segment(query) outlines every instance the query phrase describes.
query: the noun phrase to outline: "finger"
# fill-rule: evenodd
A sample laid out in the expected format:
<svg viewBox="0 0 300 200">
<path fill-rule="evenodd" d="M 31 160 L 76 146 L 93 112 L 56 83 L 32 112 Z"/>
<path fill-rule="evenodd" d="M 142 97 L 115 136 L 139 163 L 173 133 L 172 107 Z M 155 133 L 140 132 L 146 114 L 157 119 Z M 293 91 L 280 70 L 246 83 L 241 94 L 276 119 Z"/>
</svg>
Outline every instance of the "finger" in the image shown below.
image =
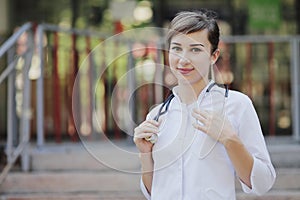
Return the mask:
<svg viewBox="0 0 300 200">
<path fill-rule="evenodd" d="M 213 118 L 213 113 L 208 111 L 200 111 L 199 115 L 203 118 L 208 122 L 210 122 Z"/>
<path fill-rule="evenodd" d="M 163 120 L 161 119 L 163 118 L 159 118 L 158 121 L 158 126 L 160 126 Z"/>
<path fill-rule="evenodd" d="M 152 125 L 147 126 L 147 124 L 143 124 L 145 125 L 141 125 L 135 128 L 134 131 L 134 136 L 139 137 L 143 137 L 139 135 L 147 133 L 153 134 L 157 134 L 159 131 L 160 130 L 156 127 Z"/>
<path fill-rule="evenodd" d="M 156 143 L 157 140 L 157 135 L 155 134 L 151 134 L 153 135 L 148 137 L 142 138 L 134 138 L 134 143 L 137 145 L 142 144 L 140 143 L 145 144 L 145 142 L 147 143 L 151 143 L 152 145 Z M 155 136 L 156 136 L 156 137 L 152 137 Z"/>
<path fill-rule="evenodd" d="M 201 115 L 194 112 L 193 111 L 192 115 L 196 120 L 203 124 L 206 124 L 207 123 L 207 119 L 202 116 Z"/>
<path fill-rule="evenodd" d="M 160 125 L 161 121 L 149 120 L 148 121 L 144 121 L 146 122 L 142 124 L 143 128 L 145 125 L 145 127 L 154 128 L 152 129 L 157 129 L 157 131 Z"/>
<path fill-rule="evenodd" d="M 142 139 L 150 137 L 154 134 L 152 133 L 140 133 L 142 134 L 135 135 L 134 138 L 138 139 Z"/>
<path fill-rule="evenodd" d="M 207 133 L 207 129 L 206 126 L 202 125 L 201 125 L 198 123 L 194 123 L 192 124 L 194 128 L 201 131 L 205 133 Z"/>
<path fill-rule="evenodd" d="M 152 123 L 148 121 L 146 121 L 144 122 L 134 129 L 135 132 L 138 132 L 145 131 L 145 130 L 149 132 L 153 132 L 157 133 L 158 131 L 158 127 L 157 125 Z"/>
<path fill-rule="evenodd" d="M 157 129 L 157 131 L 159 126 L 154 125 L 150 123 L 146 123 L 141 126 L 142 127 L 147 127 L 153 129 Z"/>
<path fill-rule="evenodd" d="M 205 110 L 200 110 L 199 108 L 195 108 L 194 110 L 193 108 L 193 113 L 194 113 L 206 119 L 208 119 L 210 117 L 211 113 L 209 111 Z"/>
<path fill-rule="evenodd" d="M 142 129 L 146 128 L 151 129 L 158 130 L 158 126 L 157 125 L 152 123 L 153 122 L 145 121 L 144 122 L 139 125 L 139 126 L 134 129 L 134 131 L 144 130 Z"/>
<path fill-rule="evenodd" d="M 152 127 L 148 126 L 141 126 L 143 127 L 139 127 L 136 132 L 137 134 L 142 133 L 158 133 L 159 131 L 160 130 L 156 127 L 150 126 Z"/>
<path fill-rule="evenodd" d="M 158 121 L 151 119 L 149 120 L 144 121 L 146 125 L 147 124 L 150 124 L 157 127 L 160 125 L 161 120 Z"/>
<path fill-rule="evenodd" d="M 145 138 L 149 138 L 154 134 L 152 133 L 142 133 L 144 134 L 137 135 L 133 137 L 134 144 L 135 142 L 136 144 L 142 141 L 145 141 Z"/>
</svg>

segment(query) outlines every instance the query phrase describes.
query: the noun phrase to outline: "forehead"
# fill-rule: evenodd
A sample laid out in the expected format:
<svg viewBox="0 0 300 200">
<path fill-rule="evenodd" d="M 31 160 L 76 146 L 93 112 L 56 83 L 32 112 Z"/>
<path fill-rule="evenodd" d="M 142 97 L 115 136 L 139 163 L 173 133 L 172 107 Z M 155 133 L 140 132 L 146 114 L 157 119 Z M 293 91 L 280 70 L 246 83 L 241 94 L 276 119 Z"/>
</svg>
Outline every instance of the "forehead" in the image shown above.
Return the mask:
<svg viewBox="0 0 300 200">
<path fill-rule="evenodd" d="M 200 43 L 206 46 L 209 46 L 210 44 L 209 40 L 208 39 L 208 31 L 205 29 L 203 30 L 191 33 L 186 34 L 180 33 L 173 36 L 171 40 L 171 45 L 172 43 L 187 44 L 191 44 Z"/>
</svg>

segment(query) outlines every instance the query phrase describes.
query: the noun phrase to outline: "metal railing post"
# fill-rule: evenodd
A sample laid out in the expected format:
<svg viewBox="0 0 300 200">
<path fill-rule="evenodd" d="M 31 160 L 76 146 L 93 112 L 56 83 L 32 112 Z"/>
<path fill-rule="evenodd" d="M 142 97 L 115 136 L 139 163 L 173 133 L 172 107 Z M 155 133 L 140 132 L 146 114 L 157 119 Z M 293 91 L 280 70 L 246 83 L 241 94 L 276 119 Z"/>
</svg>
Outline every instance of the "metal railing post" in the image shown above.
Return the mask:
<svg viewBox="0 0 300 200">
<path fill-rule="evenodd" d="M 91 49 L 91 40 L 90 36 L 86 36 L 85 38 L 86 46 L 86 53 L 88 57 L 87 59 L 88 65 L 87 74 L 89 82 L 88 83 L 89 87 L 88 92 L 88 101 L 87 105 L 88 105 L 87 113 L 87 117 L 86 122 L 89 127 L 90 125 L 90 131 L 89 131 L 85 134 L 92 135 L 94 132 L 93 115 L 94 103 L 93 99 L 94 89 L 94 71 L 93 73 L 94 68 L 93 53 Z"/>
<path fill-rule="evenodd" d="M 8 77 L 8 86 L 7 93 L 8 91 L 7 102 L 7 138 L 6 153 L 8 162 L 12 162 L 12 156 L 14 148 L 14 142 L 15 138 L 17 135 L 17 127 L 16 106 L 15 97 L 16 93 L 15 84 L 15 77 L 16 77 L 15 73 L 15 69 L 14 68 Z M 14 53 L 15 49 L 11 48 L 8 52 L 8 62 L 11 65 L 15 66 L 16 64 L 16 60 L 14 60 Z"/>
<path fill-rule="evenodd" d="M 293 130 L 293 136 L 296 141 L 300 141 L 300 123 L 299 125 L 300 117 L 300 79 L 299 81 L 300 75 L 299 77 L 300 69 L 299 71 L 300 63 L 300 58 L 299 60 L 300 52 L 300 46 L 299 48 L 300 43 L 300 39 L 292 39 L 291 42 L 291 80 L 292 104 L 292 108 Z"/>
<path fill-rule="evenodd" d="M 276 112 L 275 93 L 275 84 L 276 79 L 275 74 L 274 54 L 274 43 L 270 42 L 269 44 L 268 42 L 268 60 L 269 78 L 269 103 L 270 107 L 269 114 L 269 134 L 270 136 L 274 136 L 276 131 Z"/>
<path fill-rule="evenodd" d="M 29 37 L 27 37 L 27 49 L 24 54 L 25 60 L 22 70 L 23 74 L 23 81 L 24 88 L 22 96 L 23 100 L 22 105 L 22 109 L 19 126 L 20 141 L 16 141 L 19 143 L 16 147 L 13 146 L 14 141 L 13 140 L 14 134 L 18 140 L 17 129 L 15 125 L 18 124 L 16 114 L 16 103 L 14 103 L 16 95 L 15 90 L 15 83 L 16 79 L 15 74 L 15 70 L 17 62 L 20 58 L 19 55 L 15 57 L 15 53 L 14 46 L 18 41 L 22 35 L 31 30 L 32 26 L 31 23 L 25 24 L 10 37 L 0 48 L 0 58 L 6 53 L 8 53 L 8 65 L 5 69 L 0 75 L 0 85 L 8 77 L 8 90 L 9 88 L 8 97 L 8 108 L 7 112 L 8 122 L 8 131 L 7 146 L 8 162 L 4 167 L 0 174 L 0 184 L 2 184 L 13 165 L 19 156 L 22 155 L 22 166 L 23 170 L 29 170 L 29 147 L 30 125 L 30 113 L 27 111 L 30 111 L 30 82 L 28 74 L 31 63 L 33 52 L 33 43 L 32 36 L 29 32 Z"/>
<path fill-rule="evenodd" d="M 36 45 L 37 45 L 38 56 L 40 60 L 40 76 L 37 80 L 36 94 L 37 106 L 37 110 L 36 108 L 37 114 L 37 141 L 37 147 L 42 147 L 44 144 L 44 106 L 43 101 L 44 91 L 43 87 L 44 83 L 43 77 L 44 69 L 44 54 L 43 49 L 44 37 L 43 39 L 44 30 L 43 25 L 38 25 L 36 34 L 37 32 L 38 41 Z"/>
<path fill-rule="evenodd" d="M 246 69 L 245 67 L 246 73 L 246 79 L 248 84 L 247 85 L 247 95 L 251 98 L 249 99 L 253 99 L 253 93 L 252 95 L 253 85 L 253 81 L 252 72 L 253 68 L 252 57 L 252 48 L 253 48 L 251 43 L 246 43 L 245 48 L 246 46 Z"/>
<path fill-rule="evenodd" d="M 22 142 L 24 142 L 24 149 L 21 155 L 22 163 L 22 170 L 24 171 L 28 171 L 30 166 L 29 150 L 30 140 L 30 130 L 31 108 L 30 104 L 31 94 L 31 83 L 29 77 L 29 70 L 31 66 L 32 59 L 34 48 L 32 35 L 30 32 L 28 35 L 27 47 L 27 51 L 24 56 L 24 60 L 25 60 L 24 64 L 23 75 L 24 84 L 23 93 L 23 99 L 21 119 L 20 125 L 21 141 Z"/>
<path fill-rule="evenodd" d="M 133 136 L 135 126 L 136 118 L 137 118 L 136 113 L 136 99 L 134 91 L 135 91 L 136 87 L 136 81 L 134 65 L 134 59 L 132 49 L 132 45 L 133 45 L 131 41 L 130 40 L 128 45 L 129 51 L 129 53 L 127 67 L 128 76 L 127 80 L 128 84 L 128 94 L 133 96 L 129 96 L 129 110 L 132 111 L 131 115 L 131 123 L 128 123 L 128 125 L 127 129 L 128 133 L 127 140 L 130 144 L 133 143 L 132 137 L 128 137 L 131 136 Z"/>
<path fill-rule="evenodd" d="M 163 98 L 163 87 L 160 87 L 165 85 L 163 84 L 164 80 L 163 73 L 164 65 L 162 56 L 164 49 L 163 43 L 160 40 L 158 43 L 157 41 L 156 52 L 157 57 L 156 60 L 156 68 L 154 78 L 154 89 L 155 87 L 154 96 L 155 96 L 154 103 L 156 104 L 160 103 Z"/>
<path fill-rule="evenodd" d="M 60 143 L 62 139 L 61 120 L 61 109 L 60 104 L 61 106 L 60 91 L 61 87 L 59 75 L 59 62 L 59 57 L 58 53 L 59 47 L 59 37 L 58 32 L 56 32 L 54 33 L 53 44 L 53 48 L 52 53 L 53 53 L 52 57 L 53 61 L 53 75 L 52 79 L 53 83 L 53 97 L 54 109 L 53 116 L 55 141 L 58 143 Z"/>
</svg>

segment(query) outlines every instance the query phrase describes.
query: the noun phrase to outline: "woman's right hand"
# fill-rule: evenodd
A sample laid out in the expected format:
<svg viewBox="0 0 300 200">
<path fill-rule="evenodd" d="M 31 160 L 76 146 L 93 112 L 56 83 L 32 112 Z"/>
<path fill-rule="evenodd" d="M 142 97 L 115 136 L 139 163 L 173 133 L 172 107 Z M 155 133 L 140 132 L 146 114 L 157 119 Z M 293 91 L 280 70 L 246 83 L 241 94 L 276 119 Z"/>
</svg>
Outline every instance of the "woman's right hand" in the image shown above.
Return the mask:
<svg viewBox="0 0 300 200">
<path fill-rule="evenodd" d="M 160 123 L 154 120 L 146 120 L 139 125 L 139 126 L 134 129 L 134 136 L 133 140 L 140 152 L 141 153 L 149 153 L 152 151 L 153 143 L 150 143 L 152 142 L 146 140 L 145 138 L 151 137 L 153 134 L 157 134 L 159 131 L 159 125 Z"/>
</svg>

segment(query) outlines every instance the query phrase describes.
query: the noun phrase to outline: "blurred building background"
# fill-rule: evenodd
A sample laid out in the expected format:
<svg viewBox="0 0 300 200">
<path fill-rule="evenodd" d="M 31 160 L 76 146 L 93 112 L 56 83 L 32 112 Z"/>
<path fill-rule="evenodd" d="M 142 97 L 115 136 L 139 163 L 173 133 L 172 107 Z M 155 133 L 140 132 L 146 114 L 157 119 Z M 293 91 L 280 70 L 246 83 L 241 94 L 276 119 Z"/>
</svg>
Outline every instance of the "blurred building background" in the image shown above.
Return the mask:
<svg viewBox="0 0 300 200">
<path fill-rule="evenodd" d="M 205 8 L 211 9 L 217 12 L 222 38 L 220 44 L 221 56 L 217 64 L 216 79 L 228 84 L 230 88 L 244 92 L 252 99 L 260 119 L 264 135 L 280 144 L 286 143 L 299 144 L 300 136 L 299 119 L 300 89 L 299 67 L 300 47 L 300 2 L 296 0 L 182 0 L 110 0 L 0 0 L 0 42 L 1 46 L 0 57 L 0 138 L 1 164 L 12 162 L 21 143 L 25 140 L 24 151 L 21 163 L 24 170 L 28 170 L 32 164 L 26 141 L 30 141 L 33 148 L 43 148 L 52 143 L 57 148 L 66 143 L 76 144 L 90 142 L 104 142 L 106 137 L 119 141 L 126 141 L 130 143 L 134 126 L 142 121 L 149 110 L 155 104 L 162 102 L 173 82 L 173 78 L 167 68 L 159 67 L 167 64 L 163 44 L 163 30 L 178 11 Z"/>
<path fill-rule="evenodd" d="M 91 30 L 102 34 L 104 38 L 92 39 L 89 49 L 94 48 L 100 40 L 123 31 L 144 27 L 167 27 L 169 20 L 180 10 L 185 10 L 201 8 L 208 8 L 219 12 L 219 22 L 224 40 L 220 45 L 223 53 L 219 63 L 219 71 L 224 71 L 231 84 L 231 88 L 245 92 L 252 98 L 257 109 L 266 135 L 292 135 L 292 110 L 291 103 L 292 83 L 291 54 L 289 41 L 281 38 L 296 35 L 300 32 L 299 1 L 289 0 L 277 0 L 273 1 L 267 0 L 262 1 L 254 0 L 245 1 L 239 0 L 227 0 L 221 1 L 217 0 L 205 1 L 198 0 L 178 1 L 139 1 L 129 0 L 125 1 L 91 0 L 54 0 L 50 1 L 42 0 L 38 1 L 30 0 L 23 1 L 19 0 L 1 0 L 1 16 L 0 41 L 4 42 L 17 28 L 27 22 L 32 22 L 36 26 L 43 23 L 52 24 L 67 29 Z M 71 36 L 63 35 L 57 45 L 58 58 L 57 60 L 58 76 L 61 86 L 60 92 L 62 92 L 60 100 L 64 102 L 64 98 L 68 98 L 62 90 L 66 90 L 67 72 L 71 68 L 65 63 L 67 58 L 63 49 L 71 50 Z M 45 94 L 45 133 L 53 134 L 54 121 L 50 115 L 56 115 L 46 112 L 52 112 L 55 106 L 49 97 Z M 60 131 L 63 136 L 67 131 L 67 117 L 65 106 L 61 104 L 62 108 L 57 115 L 61 116 Z M 6 115 L 3 111 L 0 116 L 1 122 L 0 138 L 5 139 Z M 52 73 L 53 67 L 45 67 L 45 81 L 51 83 L 55 78 Z M 76 44 L 78 56 L 82 53 L 87 40 L 78 38 Z M 53 33 L 46 33 L 48 50 L 55 46 Z M 259 42 L 255 40 L 258 35 L 275 36 Z M 120 72 L 118 76 L 126 71 L 126 57 L 122 66 L 117 67 Z M 238 42 L 231 36 L 242 36 L 249 35 Z M 4 111 L 7 102 L 3 99 L 0 106 Z M 1 86 L 1 94 L 5 94 L 5 86 Z M 149 57 L 149 55 L 141 55 L 140 57 Z M 1 69 L 5 69 L 5 65 L 1 65 Z M 54 65 L 50 58 L 49 64 Z"/>
<path fill-rule="evenodd" d="M 117 15 L 114 9 L 119 6 L 124 6 L 122 11 L 118 15 L 128 15 L 120 21 L 127 28 L 151 25 L 161 27 L 165 26 L 178 10 L 187 10 L 203 8 L 208 8 L 217 11 L 220 19 L 228 24 L 230 30 L 229 34 L 236 35 L 263 34 L 284 35 L 291 35 L 299 33 L 299 3 L 298 1 L 294 0 L 257 1 L 253 0 L 244 1 L 240 0 L 213 0 L 209 1 L 201 0 L 192 0 L 184 1 L 175 0 L 151 1 L 117 0 L 112 1 L 104 0 L 61 0 L 63 1 L 54 0 L 50 2 L 43 0 L 37 2 L 33 0 L 22 1 L 20 0 L 1 0 L 1 35 L 11 33 L 14 28 L 21 25 L 26 22 L 31 21 L 37 23 L 46 23 L 57 24 L 77 28 L 91 28 L 107 32 L 112 34 L 112 28 L 109 24 L 114 21 L 113 17 Z"/>
</svg>

